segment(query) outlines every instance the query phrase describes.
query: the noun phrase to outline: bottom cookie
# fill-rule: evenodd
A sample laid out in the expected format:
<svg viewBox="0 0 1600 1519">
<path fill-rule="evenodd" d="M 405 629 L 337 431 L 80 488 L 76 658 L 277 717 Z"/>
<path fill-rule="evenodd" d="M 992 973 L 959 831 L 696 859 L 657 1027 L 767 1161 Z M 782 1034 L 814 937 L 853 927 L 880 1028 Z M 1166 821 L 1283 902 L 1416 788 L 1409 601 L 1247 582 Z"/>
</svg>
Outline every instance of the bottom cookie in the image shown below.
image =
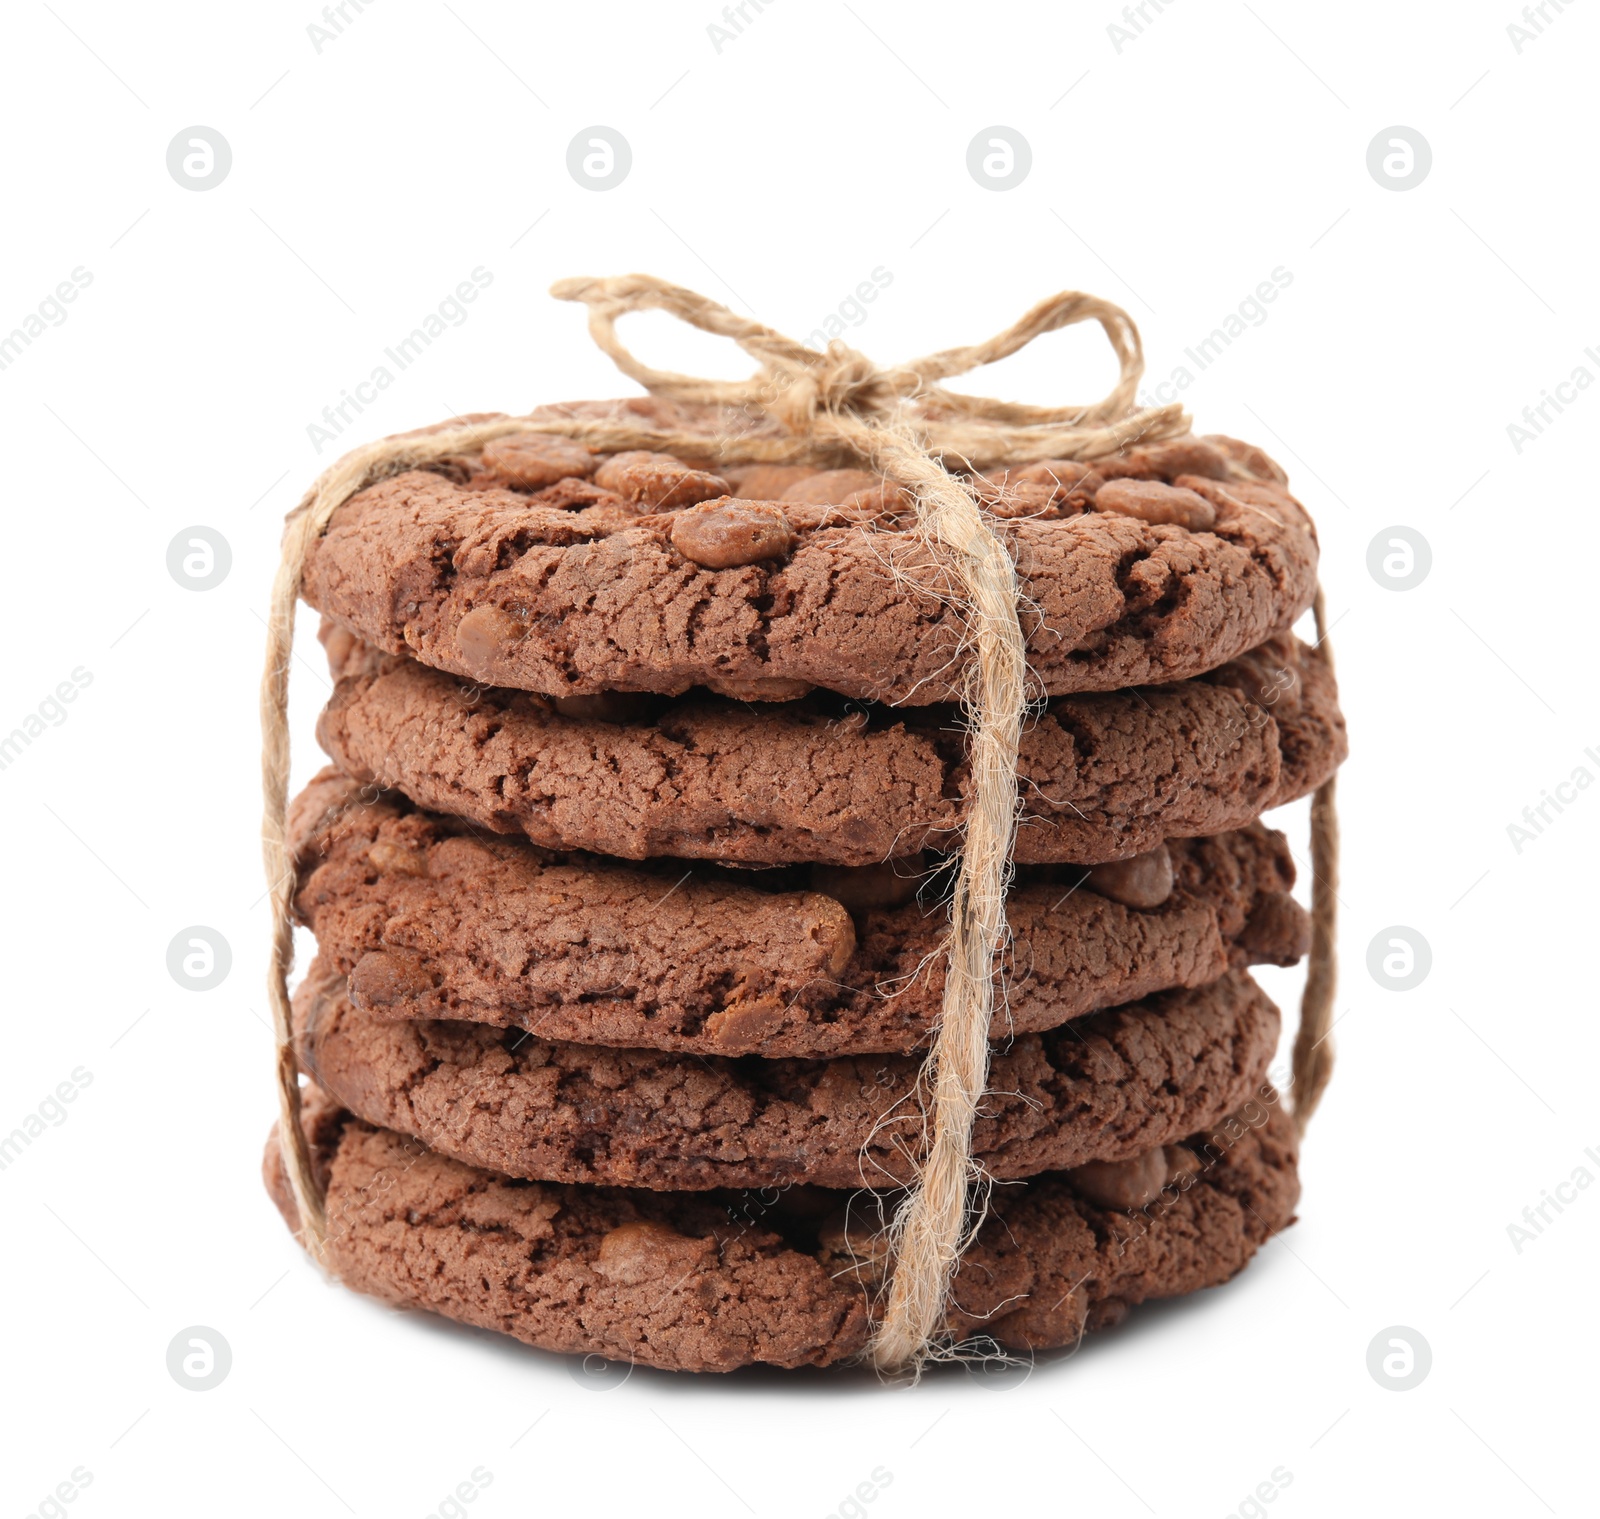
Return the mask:
<svg viewBox="0 0 1600 1519">
<path fill-rule="evenodd" d="M 810 1187 L 685 1194 L 520 1181 L 444 1158 L 413 1139 L 356 1119 L 311 1088 L 305 1120 L 327 1195 L 329 1263 L 345 1284 L 400 1306 L 421 1308 L 552 1351 L 599 1356 L 673 1370 L 726 1371 L 757 1362 L 789 1367 L 836 1364 L 863 1351 L 881 1293 L 884 1246 L 878 1197 Z M 1211 1131 L 1117 1168 L 1094 1166 L 995 1188 L 987 1217 L 956 1278 L 947 1328 L 956 1341 L 986 1337 L 1015 1352 L 1070 1345 L 1086 1331 L 1119 1322 L 1129 1306 L 1222 1283 L 1236 1274 L 1269 1236 L 1291 1222 L 1299 1191 L 1293 1126 L 1271 1087 Z M 274 1134 L 263 1164 L 268 1191 L 293 1228 L 295 1212 Z"/>
</svg>

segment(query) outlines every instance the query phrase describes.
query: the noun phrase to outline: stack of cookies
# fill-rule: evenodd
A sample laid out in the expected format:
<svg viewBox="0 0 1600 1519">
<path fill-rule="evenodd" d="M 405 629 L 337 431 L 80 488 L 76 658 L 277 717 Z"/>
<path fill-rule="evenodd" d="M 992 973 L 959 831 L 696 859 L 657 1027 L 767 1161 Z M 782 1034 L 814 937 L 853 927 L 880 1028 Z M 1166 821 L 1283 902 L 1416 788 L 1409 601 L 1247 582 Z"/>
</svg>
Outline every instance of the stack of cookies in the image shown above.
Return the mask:
<svg viewBox="0 0 1600 1519">
<path fill-rule="evenodd" d="M 608 454 L 530 430 L 366 488 L 337 509 L 303 576 L 337 683 L 317 733 L 332 762 L 292 805 L 297 915 L 319 947 L 294 1001 L 309 1137 L 327 1195 L 329 1264 L 349 1286 L 557 1350 L 687 1370 L 832 1364 L 864 1349 L 891 1269 L 886 1226 L 928 1138 L 920 1071 L 942 999 L 948 887 L 971 789 L 959 701 L 968 651 L 948 576 L 913 533 L 914 506 L 896 485 L 853 468 L 718 464 L 735 418 L 652 399 L 549 408 L 530 419 L 595 419 L 704 437 L 704 448 Z M 1020 751 L 1021 819 L 976 1159 L 1001 1184 L 954 1280 L 947 1335 L 1022 1352 L 1071 1344 L 1141 1302 L 1227 1281 L 1292 1213 L 1298 1194 L 1294 1130 L 1268 1077 L 1281 1021 L 1247 967 L 1294 964 L 1309 940 L 1286 840 L 1257 819 L 1326 780 L 1346 748 L 1330 667 L 1289 632 L 1315 595 L 1316 536 L 1276 465 L 1253 446 L 1188 436 L 1083 464 L 1050 459 L 967 477 L 1015 555 L 1037 703 Z M 274 1142 L 266 1181 L 293 1226 L 295 1209 Z"/>
</svg>

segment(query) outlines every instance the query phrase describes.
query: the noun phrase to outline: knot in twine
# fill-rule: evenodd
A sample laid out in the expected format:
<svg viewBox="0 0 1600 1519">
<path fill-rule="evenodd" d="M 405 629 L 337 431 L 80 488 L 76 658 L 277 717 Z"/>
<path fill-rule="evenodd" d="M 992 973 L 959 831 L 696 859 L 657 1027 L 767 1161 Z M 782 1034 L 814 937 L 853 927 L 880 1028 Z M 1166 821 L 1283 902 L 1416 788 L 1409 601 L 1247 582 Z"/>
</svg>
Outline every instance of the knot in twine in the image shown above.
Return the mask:
<svg viewBox="0 0 1600 1519">
<path fill-rule="evenodd" d="M 997 956 L 1007 940 L 1005 904 L 1018 809 L 1017 758 L 1028 702 L 1028 677 L 1016 571 L 1008 551 L 973 492 L 943 465 L 947 457 L 967 469 L 1045 458 L 1088 460 L 1189 432 L 1189 420 L 1179 404 L 1139 409 L 1133 404 L 1144 361 L 1137 326 L 1121 307 L 1081 292 L 1058 292 L 990 339 L 885 369 L 837 340 L 819 352 L 684 287 L 638 275 L 560 280 L 550 294 L 587 305 L 591 337 L 622 371 L 660 399 L 721 409 L 716 433 L 588 418 L 506 418 L 369 444 L 343 457 L 320 478 L 291 520 L 272 600 L 262 697 L 265 854 L 275 922 L 269 996 L 274 1012 L 283 1153 L 306 1247 L 328 1264 L 325 1203 L 303 1127 L 287 990 L 295 868 L 285 830 L 289 753 L 286 707 L 295 607 L 305 560 L 339 504 L 372 483 L 516 432 L 567 436 L 601 450 L 644 449 L 714 456 L 726 463 L 865 463 L 908 490 L 916 503 L 917 539 L 948 563 L 959 585 L 969 659 L 965 689 L 972 799 L 952 894 L 943 999 L 919 1086 L 928 1098 L 926 1154 L 889 1230 L 893 1268 L 886 1302 L 868 1353 L 879 1370 L 919 1372 L 925 1360 L 940 1353 L 952 1274 L 984 1211 L 971 1200 L 986 1178 L 971 1152 L 972 1128 L 987 1078 Z M 948 391 L 940 381 L 1011 355 L 1041 335 L 1088 319 L 1100 323 L 1119 361 L 1119 379 L 1102 401 L 1084 406 L 1040 407 Z M 1303 1126 L 1332 1068 L 1327 1032 L 1332 999 L 1332 782 L 1313 808 L 1314 960 L 1294 1058 L 1296 1119 Z M 720 381 L 658 370 L 641 362 L 616 335 L 617 317 L 654 308 L 736 343 L 761 365 L 748 380 Z"/>
<path fill-rule="evenodd" d="M 916 426 L 922 451 L 933 458 L 952 456 L 971 468 L 1045 457 L 1087 459 L 1118 451 L 1136 439 L 1155 440 L 1188 432 L 1189 420 L 1178 403 L 1137 411 L 1133 402 L 1144 364 L 1136 325 L 1121 307 L 1082 292 L 1061 292 L 1039 303 L 1016 323 L 982 343 L 945 350 L 886 370 L 836 339 L 820 352 L 694 292 L 642 274 L 601 279 L 573 278 L 552 285 L 552 296 L 588 305 L 590 336 L 621 370 L 658 398 L 743 411 L 754 425 L 769 418 L 782 426 L 783 436 L 725 437 L 720 453 L 725 462 L 811 462 L 839 455 L 874 459 L 869 433 Z M 952 392 L 938 382 L 1017 353 L 1039 336 L 1085 320 L 1099 321 L 1119 360 L 1119 380 L 1103 400 L 1086 406 L 1041 407 Z M 760 363 L 758 372 L 744 381 L 717 381 L 655 369 L 643 363 L 620 341 L 615 328 L 618 315 L 657 308 L 714 335 L 730 338 Z M 697 452 L 708 447 L 703 435 L 691 435 Z"/>
</svg>

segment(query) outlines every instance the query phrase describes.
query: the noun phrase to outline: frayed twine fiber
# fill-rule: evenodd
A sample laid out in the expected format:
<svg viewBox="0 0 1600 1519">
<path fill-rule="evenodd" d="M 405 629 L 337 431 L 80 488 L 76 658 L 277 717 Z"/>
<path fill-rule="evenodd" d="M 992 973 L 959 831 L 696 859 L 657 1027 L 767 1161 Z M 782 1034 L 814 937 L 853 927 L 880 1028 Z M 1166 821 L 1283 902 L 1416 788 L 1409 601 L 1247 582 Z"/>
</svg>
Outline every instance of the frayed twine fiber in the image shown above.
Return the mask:
<svg viewBox="0 0 1600 1519">
<path fill-rule="evenodd" d="M 1005 906 L 1017 812 L 1017 752 L 1029 698 L 1015 565 L 973 494 L 942 466 L 946 457 L 969 469 L 1046 457 L 1086 460 L 1186 433 L 1190 422 L 1178 404 L 1140 410 L 1133 404 L 1144 361 L 1137 327 L 1121 308 L 1081 292 L 1059 292 L 987 341 L 884 370 L 837 341 L 820 353 L 687 289 L 644 275 L 558 281 L 551 294 L 588 305 L 591 336 L 622 370 L 658 398 L 725 408 L 728 430 L 721 436 L 579 418 L 500 419 L 369 444 L 346 455 L 321 476 L 290 520 L 272 593 L 262 688 L 264 847 L 273 921 L 269 992 L 276 1040 L 281 1143 L 306 1248 L 326 1266 L 328 1219 L 303 1124 L 287 982 L 292 956 L 291 904 L 296 870 L 285 835 L 290 746 L 286 698 L 296 605 L 305 561 L 337 507 L 370 484 L 515 432 L 568 436 L 602 451 L 634 449 L 716 455 L 724 463 L 867 463 L 914 494 L 921 541 L 950 568 L 959 586 L 971 659 L 966 691 L 973 800 L 952 897 L 944 997 L 922 1083 L 932 1102 L 929 1149 L 891 1227 L 894 1272 L 868 1356 L 880 1371 L 916 1373 L 939 1349 L 951 1279 L 972 1229 L 971 1191 L 982 1178 L 971 1152 L 971 1128 L 986 1085 L 997 954 L 1006 940 Z M 950 392 L 938 382 L 1013 354 L 1041 335 L 1084 320 L 1099 321 L 1120 361 L 1119 381 L 1102 402 L 1048 409 Z M 1330 1076 L 1337 834 L 1331 779 L 1317 793 L 1312 809 L 1313 945 L 1292 1069 L 1295 1117 L 1302 1131 Z M 661 309 L 703 330 L 733 339 L 761 364 L 751 379 L 725 383 L 656 370 L 637 360 L 615 334 L 616 317 L 644 309 Z M 1326 650 L 1320 592 L 1317 631 Z"/>
</svg>

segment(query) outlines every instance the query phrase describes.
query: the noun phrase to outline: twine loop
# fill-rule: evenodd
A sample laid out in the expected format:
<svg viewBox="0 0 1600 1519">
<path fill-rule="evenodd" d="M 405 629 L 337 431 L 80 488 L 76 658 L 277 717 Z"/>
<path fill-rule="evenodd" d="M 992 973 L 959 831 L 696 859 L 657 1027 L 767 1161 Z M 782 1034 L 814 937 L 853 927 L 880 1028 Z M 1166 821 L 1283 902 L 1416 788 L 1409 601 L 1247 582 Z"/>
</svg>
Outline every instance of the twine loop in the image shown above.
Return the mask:
<svg viewBox="0 0 1600 1519">
<path fill-rule="evenodd" d="M 295 873 L 285 830 L 289 765 L 287 690 L 296 603 L 305 563 L 335 510 L 358 491 L 392 474 L 480 448 L 493 438 L 526 431 L 566 436 L 602 450 L 649 449 L 757 463 L 863 462 L 908 490 L 916 505 L 918 539 L 955 571 L 970 651 L 965 690 L 972 797 L 952 894 L 943 999 L 920 1086 L 930 1097 L 925 1157 L 890 1229 L 894 1269 L 869 1355 L 880 1370 L 917 1372 L 939 1350 L 952 1275 L 975 1226 L 973 1191 L 984 1179 L 971 1149 L 973 1123 L 986 1086 L 997 957 L 1006 942 L 1005 902 L 1018 809 L 1017 756 L 1027 705 L 1028 674 L 1015 568 L 1005 543 L 972 490 L 944 464 L 973 469 L 1042 458 L 1087 460 L 1189 431 L 1182 406 L 1135 407 L 1144 358 L 1137 326 L 1122 308 L 1083 292 L 1058 292 L 993 337 L 885 369 L 837 340 L 820 352 L 685 288 L 644 275 L 560 280 L 551 295 L 587 305 L 591 337 L 619 368 L 657 398 L 720 410 L 716 430 L 560 415 L 498 419 L 368 444 L 345 456 L 321 476 L 290 523 L 272 597 L 262 691 L 264 842 L 274 929 L 268 991 L 274 1019 L 284 1159 L 307 1249 L 327 1264 L 325 1204 L 304 1130 L 286 984 L 293 952 L 290 919 Z M 1041 407 L 955 392 L 941 382 L 1015 353 L 1042 335 L 1088 319 L 1100 324 L 1119 362 L 1118 381 L 1101 401 L 1081 406 Z M 1332 1002 L 1332 781 L 1313 808 L 1314 944 L 1295 1062 L 1296 1117 L 1302 1128 L 1332 1068 L 1327 1026 Z M 637 358 L 616 333 L 619 316 L 654 308 L 739 345 L 760 367 L 745 380 L 721 381 L 656 369 Z"/>
<path fill-rule="evenodd" d="M 817 351 L 698 293 L 643 274 L 602 278 L 570 278 L 551 286 L 553 296 L 587 305 L 590 336 L 623 372 L 661 399 L 742 411 L 753 419 L 773 419 L 801 446 L 792 453 L 798 460 L 833 442 L 862 454 L 862 426 L 914 425 L 930 455 L 955 457 L 975 468 L 1027 458 L 1091 458 L 1119 450 L 1135 440 L 1153 441 L 1186 433 L 1190 421 L 1179 403 L 1137 410 L 1134 403 L 1144 364 L 1138 328 L 1123 309 L 1101 298 L 1075 291 L 1060 292 L 1038 303 L 1015 323 L 981 343 L 944 350 L 886 369 L 836 339 Z M 1048 407 L 1009 402 L 949 390 L 940 382 L 1009 357 L 1043 335 L 1086 320 L 1099 322 L 1119 362 L 1118 380 L 1103 399 L 1088 405 Z M 746 380 L 714 380 L 653 368 L 624 345 L 615 328 L 620 315 L 658 309 L 708 333 L 732 339 L 761 366 Z M 742 450 L 736 437 L 722 457 L 774 462 L 784 454 L 766 449 Z"/>
</svg>

